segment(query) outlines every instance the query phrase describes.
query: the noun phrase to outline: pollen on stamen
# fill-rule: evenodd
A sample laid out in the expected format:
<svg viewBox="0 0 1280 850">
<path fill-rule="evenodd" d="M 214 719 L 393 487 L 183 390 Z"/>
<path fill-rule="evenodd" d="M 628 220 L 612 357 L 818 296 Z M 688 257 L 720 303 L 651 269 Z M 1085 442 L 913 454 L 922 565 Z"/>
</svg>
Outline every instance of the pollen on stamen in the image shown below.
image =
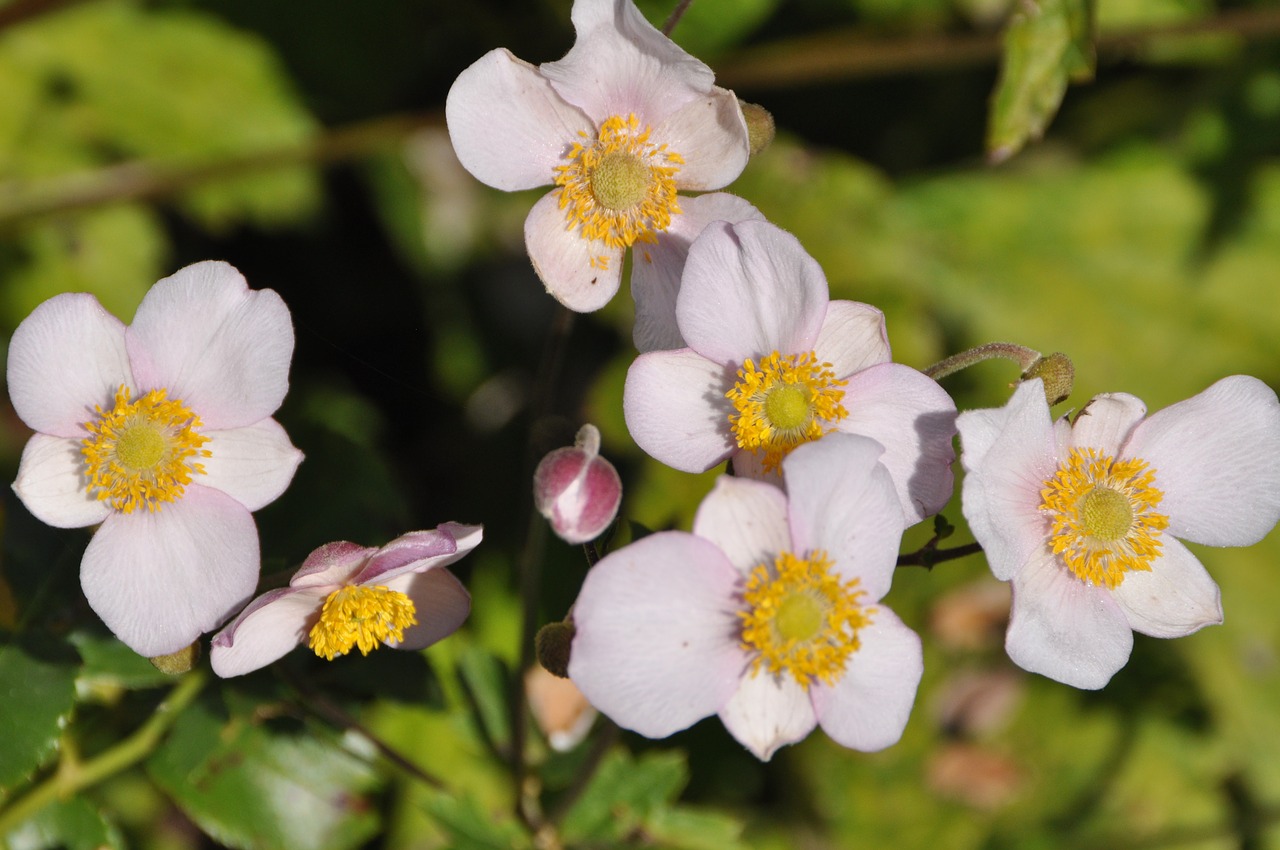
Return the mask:
<svg viewBox="0 0 1280 850">
<path fill-rule="evenodd" d="M 170 400 L 165 389 L 152 390 L 132 401 L 130 389 L 123 385 L 116 391 L 113 407 L 108 411 L 97 408 L 97 417 L 83 426 L 91 435 L 82 440 L 81 452 L 86 464 L 87 489 L 100 501 L 106 501 L 117 511 L 129 513 L 144 505 L 148 511 L 158 511 L 163 503 L 175 501 L 183 496 L 194 475 L 204 474 L 204 465 L 194 458 L 211 457 L 211 451 L 202 447 L 211 439 L 199 433 L 202 421 L 179 400 Z"/>
<path fill-rule="evenodd" d="M 310 631 L 308 645 L 318 656 L 330 660 L 348 653 L 355 646 L 364 656 L 383 643 L 400 643 L 405 629 L 417 624 L 415 605 L 406 594 L 381 586 L 346 586 L 334 591 L 325 599 L 319 619 Z"/>
<path fill-rule="evenodd" d="M 726 393 L 735 408 L 728 418 L 738 447 L 761 454 L 763 468 L 767 473 L 777 470 L 783 458 L 797 446 L 818 439 L 829 430 L 829 424 L 849 416 L 842 402 L 847 381 L 836 379 L 830 363 L 818 361 L 815 352 L 787 355 L 774 351 L 757 365 L 753 359 L 744 360 L 734 387 Z"/>
</svg>

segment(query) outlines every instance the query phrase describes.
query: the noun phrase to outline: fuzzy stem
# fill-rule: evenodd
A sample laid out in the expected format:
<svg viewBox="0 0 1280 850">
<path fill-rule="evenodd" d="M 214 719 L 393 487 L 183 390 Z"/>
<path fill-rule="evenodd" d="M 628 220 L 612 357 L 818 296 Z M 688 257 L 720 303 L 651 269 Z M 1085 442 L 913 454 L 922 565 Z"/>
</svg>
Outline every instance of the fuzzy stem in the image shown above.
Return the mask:
<svg viewBox="0 0 1280 850">
<path fill-rule="evenodd" d="M 1011 360 L 1020 365 L 1020 371 L 1025 372 L 1042 357 L 1040 352 L 1014 343 L 1000 342 L 991 342 L 953 355 L 925 369 L 924 374 L 931 378 L 938 380 L 983 361 L 996 358 L 1001 358 Z"/>
</svg>

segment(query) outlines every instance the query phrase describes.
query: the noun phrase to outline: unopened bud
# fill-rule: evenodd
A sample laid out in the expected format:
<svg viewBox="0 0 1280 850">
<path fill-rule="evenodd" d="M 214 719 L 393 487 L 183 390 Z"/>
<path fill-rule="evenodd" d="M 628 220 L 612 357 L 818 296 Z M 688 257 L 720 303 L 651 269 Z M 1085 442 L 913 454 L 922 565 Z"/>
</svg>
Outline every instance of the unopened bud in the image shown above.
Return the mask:
<svg viewBox="0 0 1280 850">
<path fill-rule="evenodd" d="M 600 435 L 595 426 L 588 424 L 579 429 L 575 446 L 555 450 L 543 457 L 534 474 L 534 495 L 536 508 L 550 523 L 554 532 L 565 541 L 574 544 L 590 542 L 604 532 L 617 515 L 622 493 L 621 481 L 613 465 L 599 455 Z"/>
<path fill-rule="evenodd" d="M 1069 397 L 1074 384 L 1074 367 L 1071 360 L 1064 354 L 1056 352 L 1037 359 L 1022 375 L 1020 379 L 1024 381 L 1039 377 L 1042 380 L 1047 401 L 1050 406 L 1057 404 Z"/>
<path fill-rule="evenodd" d="M 743 102 L 739 102 L 748 131 L 749 145 L 749 154 L 752 158 L 763 151 L 774 139 L 776 128 L 773 116 L 760 105 Z"/>
<path fill-rule="evenodd" d="M 539 662 L 547 671 L 560 678 L 568 678 L 568 668 L 571 652 L 571 643 L 577 631 L 571 621 L 564 621 L 547 624 L 540 629 L 535 638 L 535 651 Z"/>
<path fill-rule="evenodd" d="M 199 660 L 201 652 L 199 640 L 176 652 L 165 655 L 148 658 L 152 665 L 165 674 L 173 676 L 180 675 L 191 670 Z"/>
</svg>

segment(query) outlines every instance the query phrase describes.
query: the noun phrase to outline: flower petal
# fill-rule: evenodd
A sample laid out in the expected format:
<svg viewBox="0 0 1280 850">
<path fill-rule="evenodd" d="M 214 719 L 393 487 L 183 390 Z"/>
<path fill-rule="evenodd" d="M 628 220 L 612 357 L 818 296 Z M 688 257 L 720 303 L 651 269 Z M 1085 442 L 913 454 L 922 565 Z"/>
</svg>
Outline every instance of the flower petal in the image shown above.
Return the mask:
<svg viewBox="0 0 1280 850">
<path fill-rule="evenodd" d="M 251 425 L 272 415 L 282 402 L 288 388 L 288 373 L 294 345 L 294 335 L 288 308 L 273 290 L 250 290 L 242 274 L 225 262 L 206 261 L 190 265 L 155 284 L 144 298 L 125 337 L 139 390 L 166 388 L 171 399 L 180 399 L 202 419 L 204 429 L 221 430 Z"/>
<path fill-rule="evenodd" d="M 787 355 L 813 350 L 828 306 L 827 282 L 820 267 L 806 252 L 794 236 L 765 221 L 748 221 L 737 224 L 715 223 L 708 226 L 690 247 L 677 304 L 677 320 L 682 336 L 695 351 L 712 360 L 738 369 L 745 359 L 766 356 L 775 350 Z"/>
<path fill-rule="evenodd" d="M 889 473 L 879 461 L 884 449 L 878 442 L 865 437 L 836 433 L 796 448 L 783 461 L 783 475 L 786 483 L 793 551 L 804 553 L 819 549 L 826 552 L 844 578 L 858 578 L 872 601 L 879 601 L 890 588 L 904 526 L 903 514 Z"/>
<path fill-rule="evenodd" d="M 1274 391 L 1254 377 L 1232 376 L 1219 381 L 1200 394 L 1157 412 L 1136 427 L 1123 455 L 1143 459 L 1156 471 L 1155 484 L 1165 496 L 1157 509 L 1169 517 L 1168 533 L 1196 542 L 1216 546 L 1250 546 L 1268 533 L 1280 519 L 1280 405 Z"/>
<path fill-rule="evenodd" d="M 954 401 L 935 381 L 908 366 L 892 363 L 882 363 L 849 376 L 843 403 L 850 415 L 834 425 L 839 431 L 871 437 L 883 445 L 885 451 L 881 460 L 892 477 L 909 526 L 943 509 L 952 495 L 954 482 L 951 466 L 955 458 L 953 439 L 956 433 L 956 410 Z"/>
<path fill-rule="evenodd" d="M 42 303 L 15 329 L 8 348 L 7 381 L 15 413 L 34 431 L 66 438 L 85 437 L 84 423 L 94 418 L 96 405 L 111 410 L 115 391 L 122 385 L 133 387 L 134 382 L 125 347 L 125 327 L 118 319 L 105 311 L 94 296 L 83 293 L 62 293 Z"/>
<path fill-rule="evenodd" d="M 674 216 L 667 230 L 656 234 L 657 242 L 634 249 L 630 285 L 635 304 L 634 342 L 639 352 L 682 348 L 687 345 L 680 334 L 676 319 L 676 304 L 680 283 L 690 245 L 709 223 L 719 220 L 735 223 L 748 220 L 764 220 L 763 215 L 746 200 L 725 192 L 680 198 L 681 213 Z"/>
<path fill-rule="evenodd" d="M 834 686 L 815 685 L 812 698 L 819 725 L 837 744 L 861 751 L 877 751 L 896 743 L 901 737 L 910 714 L 923 671 L 922 645 L 919 636 L 907 627 L 887 608 L 878 605 L 872 613 L 872 623 L 857 632 L 861 645 L 850 659 L 843 675 Z"/>
<path fill-rule="evenodd" d="M 423 649 L 450 635 L 460 627 L 470 613 L 472 599 L 459 580 L 449 570 L 441 568 L 422 573 L 414 572 L 402 574 L 385 583 L 389 589 L 403 592 L 414 602 L 417 624 L 405 630 L 403 640 L 398 644 L 389 644 L 405 650 Z"/>
<path fill-rule="evenodd" d="M 574 608 L 575 633 L 568 673 L 591 703 L 620 725 L 649 737 L 665 737 L 719 711 L 732 698 L 746 661 L 735 637 L 738 627 L 733 601 L 739 573 L 712 543 L 691 534 L 672 531 L 650 535 L 605 557 L 589 572 Z"/>
<path fill-rule="evenodd" d="M 548 292 L 563 305 L 577 312 L 590 312 L 599 309 L 609 302 L 619 289 L 625 249 L 609 248 L 603 241 L 585 239 L 576 231 L 568 228 L 565 212 L 559 208 L 558 190 L 544 195 L 532 208 L 525 221 L 525 237 L 526 247 L 535 270 Z"/>
<path fill-rule="evenodd" d="M 724 367 L 687 348 L 673 351 L 657 351 L 639 356 L 628 369 L 623 402 L 625 421 L 633 439 L 646 452 L 663 463 L 685 472 L 703 472 L 727 458 L 734 446 L 728 419 L 730 407 L 724 395 L 732 385 L 732 377 Z"/>
<path fill-rule="evenodd" d="M 992 572 L 1000 580 L 1009 580 L 1029 558 L 1043 548 L 1046 538 L 1046 523 L 1039 510 L 1041 488 L 1056 472 L 1056 438 L 1040 380 L 1034 379 L 1020 385 L 1005 407 L 998 435 L 991 439 L 994 416 L 990 411 L 965 412 L 958 415 L 957 425 L 965 451 L 960 456 L 967 473 L 962 490 L 962 511 L 976 540 L 982 545 Z M 976 442 L 984 449 L 976 459 L 968 457 L 968 432 L 974 426 L 980 437 Z"/>
<path fill-rule="evenodd" d="M 1132 630 L 1123 611 L 1108 590 L 1087 584 L 1074 576 L 1046 546 L 1012 577 L 1013 589 L 1011 620 L 1006 636 L 1006 652 L 1019 667 L 1077 688 L 1095 690 L 1103 687 L 1128 660 L 1133 643 Z"/>
<path fill-rule="evenodd" d="M 759 759 L 766 762 L 779 747 L 800 741 L 811 732 L 816 724 L 814 709 L 805 690 L 791 676 L 777 677 L 761 672 L 745 676 L 730 700 L 719 712 L 722 721 L 729 732 Z"/>
<path fill-rule="evenodd" d="M 206 446 L 212 455 L 202 460 L 206 472 L 199 480 L 202 485 L 221 490 L 239 501 L 252 512 L 271 503 L 287 489 L 303 456 L 292 444 L 283 428 L 273 419 L 268 418 L 250 426 L 228 430 L 204 432 L 210 439 Z"/>
<path fill-rule="evenodd" d="M 846 377 L 875 365 L 891 362 L 891 353 L 883 312 L 873 306 L 854 301 L 839 300 L 829 302 L 814 349 L 820 361 L 831 363 L 834 375 Z"/>
<path fill-rule="evenodd" d="M 377 549 L 363 546 L 347 541 L 336 541 L 321 546 L 311 552 L 290 581 L 290 586 L 295 588 L 318 587 L 333 589 L 341 585 L 354 583 L 354 578 L 366 564 L 367 560 L 377 553 Z"/>
<path fill-rule="evenodd" d="M 1138 632 L 1161 638 L 1182 637 L 1206 626 L 1219 624 L 1224 621 L 1219 588 L 1196 557 L 1176 539 L 1164 535 L 1162 556 L 1151 564 L 1151 570 L 1126 572 L 1121 584 L 1112 591 L 1112 596 L 1124 611 L 1131 627 Z"/>
<path fill-rule="evenodd" d="M 1098 449 L 1112 457 L 1117 457 L 1133 429 L 1146 415 L 1146 406 L 1140 399 L 1125 393 L 1101 394 L 1092 398 L 1074 419 L 1071 437 L 1074 446 Z"/>
<path fill-rule="evenodd" d="M 151 657 L 172 653 L 189 645 L 200 635 L 218 626 L 246 603 L 256 586 L 260 564 L 257 531 L 250 513 L 232 497 L 207 487 L 189 486 L 183 498 L 155 512 L 114 513 L 101 525 L 85 552 L 81 566 L 81 584 L 90 605 L 113 633 L 139 654 Z"/>
<path fill-rule="evenodd" d="M 715 86 L 709 94 L 685 105 L 655 128 L 652 137 L 654 142 L 667 145 L 668 149 L 681 155 L 684 161 L 674 178 L 680 190 L 703 191 L 720 189 L 735 180 L 746 166 L 750 148 L 747 130 L 740 106 L 734 93 Z"/>
<path fill-rule="evenodd" d="M 698 507 L 693 524 L 693 533 L 715 544 L 741 573 L 749 574 L 756 565 L 773 562 L 777 555 L 791 549 L 791 534 L 787 518 L 787 499 L 779 488 L 761 482 L 721 475 L 713 488 Z"/>
<path fill-rule="evenodd" d="M 392 541 L 378 551 L 351 581 L 362 584 L 385 583 L 405 573 L 422 573 L 457 562 L 482 541 L 482 527 L 447 523 L 433 530 L 411 532 Z"/>
<path fill-rule="evenodd" d="M 326 593 L 313 589 L 280 588 L 262 595 L 254 600 L 229 624 L 212 638 L 210 650 L 210 663 L 215 673 L 223 678 L 244 675 L 274 662 L 308 639 L 308 633 L 318 618 Z"/>
<path fill-rule="evenodd" d="M 46 525 L 62 528 L 78 528 L 102 522 L 113 512 L 107 502 L 98 500 L 86 490 L 85 468 L 79 440 L 36 434 L 29 440 L 24 448 L 13 490 L 30 513 Z"/>
<path fill-rule="evenodd" d="M 595 124 L 579 109 L 563 100 L 534 66 L 519 59 L 503 48 L 487 53 L 461 73 L 450 88 L 445 105 L 446 122 L 453 148 L 464 168 L 483 183 L 501 190 L 516 191 L 551 184 L 556 176 L 554 170 L 574 142 L 580 141 L 580 134 L 595 135 Z"/>
</svg>

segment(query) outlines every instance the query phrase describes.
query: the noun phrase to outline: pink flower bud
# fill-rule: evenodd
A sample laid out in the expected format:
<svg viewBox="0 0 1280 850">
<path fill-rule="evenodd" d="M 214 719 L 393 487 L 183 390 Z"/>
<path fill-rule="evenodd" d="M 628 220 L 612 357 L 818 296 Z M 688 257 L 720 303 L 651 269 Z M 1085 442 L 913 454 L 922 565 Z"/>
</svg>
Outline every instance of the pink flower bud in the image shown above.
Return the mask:
<svg viewBox="0 0 1280 850">
<path fill-rule="evenodd" d="M 577 433 L 575 446 L 557 449 L 547 454 L 538 465 L 534 475 L 534 496 L 537 509 L 550 523 L 555 533 L 568 543 L 585 543 L 599 536 L 615 518 L 620 504 L 622 488 L 620 479 L 613 465 L 599 455 L 600 433 L 594 425 L 586 424 Z"/>
</svg>

